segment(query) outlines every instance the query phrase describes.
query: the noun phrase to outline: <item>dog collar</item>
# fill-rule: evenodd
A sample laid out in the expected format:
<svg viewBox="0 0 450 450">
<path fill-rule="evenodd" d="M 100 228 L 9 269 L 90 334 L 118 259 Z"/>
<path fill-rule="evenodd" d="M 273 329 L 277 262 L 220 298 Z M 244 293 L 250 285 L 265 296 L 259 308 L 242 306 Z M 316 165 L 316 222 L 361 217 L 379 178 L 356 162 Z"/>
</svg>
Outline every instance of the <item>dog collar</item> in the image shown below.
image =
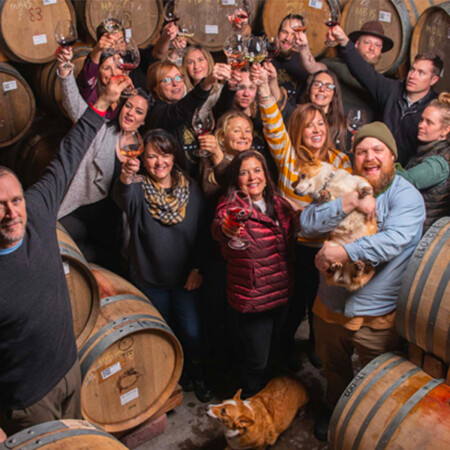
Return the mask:
<svg viewBox="0 0 450 450">
<path fill-rule="evenodd" d="M 334 178 L 335 174 L 335 171 L 332 171 L 327 178 L 324 183 L 321 189 L 321 191 L 326 190 L 327 187 L 330 181 Z"/>
</svg>

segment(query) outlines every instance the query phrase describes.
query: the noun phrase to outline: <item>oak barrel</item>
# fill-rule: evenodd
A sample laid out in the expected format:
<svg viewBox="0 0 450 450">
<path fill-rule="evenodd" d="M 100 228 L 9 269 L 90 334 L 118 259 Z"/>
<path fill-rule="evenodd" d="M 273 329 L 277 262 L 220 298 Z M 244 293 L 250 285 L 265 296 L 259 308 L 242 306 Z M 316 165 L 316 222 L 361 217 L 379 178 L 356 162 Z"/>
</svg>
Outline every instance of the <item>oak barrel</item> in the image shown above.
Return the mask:
<svg viewBox="0 0 450 450">
<path fill-rule="evenodd" d="M 67 118 L 68 116 L 63 106 L 62 89 L 58 79 L 57 71 L 59 64 L 57 60 L 44 65 L 39 66 L 34 72 L 34 85 L 35 91 L 40 101 L 40 106 L 45 107 L 57 115 L 64 114 Z M 73 47 L 73 52 L 74 76 L 76 77 L 81 70 L 85 59 L 92 49 L 92 47 L 83 45 L 81 46 Z"/>
<path fill-rule="evenodd" d="M 278 0 L 267 0 L 264 7 L 263 14 L 263 24 L 266 34 L 270 37 L 276 36 L 282 20 L 287 14 L 300 14 L 307 18 L 307 28 L 306 32 L 309 45 L 312 53 L 314 57 L 324 56 L 328 49 L 325 45 L 325 36 L 328 30 L 324 23 L 331 15 L 331 12 L 336 12 L 340 11 L 340 3 L 336 0 L 295 0 L 287 2 L 281 2 Z"/>
<path fill-rule="evenodd" d="M 54 34 L 56 23 L 62 19 L 69 19 L 76 23 L 75 11 L 70 0 L 47 1 L 39 0 L 0 0 L 0 44 L 5 54 L 13 61 L 35 63 L 46 63 L 54 59 L 54 54 L 58 47 Z"/>
<path fill-rule="evenodd" d="M 332 449 L 354 450 L 391 449 L 442 449 L 450 447 L 450 386 L 444 383 L 444 379 L 434 379 L 418 367 L 401 356 L 389 352 L 376 358 L 357 374 L 340 398 L 335 408 L 331 419 L 328 440 Z"/>
<path fill-rule="evenodd" d="M 410 60 L 413 61 L 416 55 L 420 53 L 429 52 L 438 53 L 444 61 L 444 72 L 442 77 L 432 88 L 438 92 L 450 91 L 450 36 L 449 32 L 450 28 L 450 0 L 439 5 L 428 8 L 421 15 L 415 27 L 412 35 L 410 51 Z"/>
<path fill-rule="evenodd" d="M 23 430 L 9 437 L 0 445 L 0 449 L 18 450 L 47 449 L 57 450 L 78 449 L 101 450 L 111 450 L 128 449 L 121 442 L 100 428 L 84 420 L 77 420 L 69 419 L 67 420 L 60 420 L 43 423 Z"/>
<path fill-rule="evenodd" d="M 192 1 L 178 2 L 177 4 L 179 13 L 181 20 L 185 19 L 192 21 L 195 25 L 195 35 L 189 40 L 193 43 L 200 44 L 211 52 L 222 51 L 224 42 L 228 35 L 232 33 L 232 27 L 226 16 L 232 14 L 238 5 L 238 1 L 208 0 L 194 0 Z M 249 24 L 253 27 L 255 23 L 257 0 L 246 0 L 249 16 Z"/>
<path fill-rule="evenodd" d="M 182 370 L 183 358 L 181 345 L 162 317 L 143 293 L 118 275 L 97 266 L 91 266 L 100 288 L 101 306 L 97 322 L 90 336 L 79 352 L 82 375 L 81 401 L 83 417 L 110 432 L 120 432 L 133 428 L 152 416 L 169 398 L 176 386 Z"/>
<path fill-rule="evenodd" d="M 12 145 L 24 136 L 30 128 L 35 117 L 36 109 L 35 97 L 29 85 L 16 69 L 7 63 L 0 63 L 0 148 Z"/>
<path fill-rule="evenodd" d="M 383 26 L 386 35 L 393 40 L 394 44 L 393 48 L 389 51 L 383 54 L 380 61 L 376 66 L 377 71 L 390 75 L 394 75 L 397 71 L 407 60 L 409 53 L 409 48 L 413 29 L 420 15 L 425 9 L 434 4 L 442 3 L 442 0 L 410 0 L 406 1 L 390 0 L 349 0 L 346 4 L 343 11 L 341 23 L 343 28 L 347 34 L 356 30 L 360 30 L 362 25 L 367 21 L 376 20 L 380 21 Z"/>
<path fill-rule="evenodd" d="M 62 225 L 57 223 L 57 237 L 64 268 L 67 286 L 69 291 L 73 318 L 74 332 L 78 349 L 84 344 L 94 327 L 97 320 L 100 308 L 100 294 L 98 285 L 89 265 L 76 244 Z"/>
<path fill-rule="evenodd" d="M 432 354 L 450 366 L 450 217 L 444 217 L 435 222 L 427 231 L 419 243 L 410 260 L 402 280 L 402 284 L 397 303 L 396 320 L 396 331 L 409 342 Z"/>
<path fill-rule="evenodd" d="M 110 0 L 103 2 L 96 0 L 76 0 L 74 4 L 79 23 L 90 38 L 95 42 L 97 41 L 96 34 L 96 28 L 104 19 L 107 12 L 119 11 L 125 15 L 127 22 L 132 27 L 127 29 L 127 33 L 131 33 L 138 46 L 144 48 L 157 39 L 163 22 L 163 8 L 161 0 Z"/>
<path fill-rule="evenodd" d="M 59 150 L 60 142 L 70 129 L 70 124 L 44 115 L 36 118 L 31 128 L 21 141 L 17 142 L 13 148 L 14 159 L 12 163 L 13 168 L 25 188 L 30 186 L 39 180 L 47 166 Z"/>
</svg>

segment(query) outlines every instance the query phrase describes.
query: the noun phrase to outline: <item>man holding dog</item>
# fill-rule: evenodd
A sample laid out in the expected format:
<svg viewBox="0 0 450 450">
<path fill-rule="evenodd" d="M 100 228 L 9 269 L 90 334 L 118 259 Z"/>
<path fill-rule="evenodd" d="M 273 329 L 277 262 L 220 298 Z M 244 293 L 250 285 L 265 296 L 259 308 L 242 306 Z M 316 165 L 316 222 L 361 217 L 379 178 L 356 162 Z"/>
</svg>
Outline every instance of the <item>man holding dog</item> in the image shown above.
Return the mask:
<svg viewBox="0 0 450 450">
<path fill-rule="evenodd" d="M 80 399 L 80 387 L 81 377 L 74 335 L 70 301 L 56 235 L 56 219 L 60 204 L 69 183 L 86 151 L 99 130 L 105 123 L 103 116 L 110 105 L 119 100 L 121 91 L 131 82 L 127 76 L 110 82 L 93 106 L 86 111 L 62 142 L 58 154 L 39 181 L 24 192 L 16 175 L 6 167 L 0 166 L 0 405 L 0 427 L 9 435 L 36 424 L 64 418 L 81 418 Z"/>
<path fill-rule="evenodd" d="M 339 44 L 339 54 L 344 60 L 352 74 L 372 96 L 382 111 L 382 120 L 388 126 L 395 138 L 398 149 L 398 161 L 405 166 L 410 157 L 414 155 L 419 144 L 417 137 L 418 125 L 423 111 L 430 101 L 437 97 L 437 93 L 433 91 L 432 86 L 438 82 L 443 66 L 443 61 L 439 56 L 432 54 L 420 54 L 416 56 L 408 73 L 405 81 L 390 79 L 377 72 L 363 57 L 340 26 L 337 25 L 329 29 L 327 36 L 330 40 L 336 40 Z"/>
<path fill-rule="evenodd" d="M 319 289 L 313 309 L 317 352 L 322 360 L 327 381 L 326 402 L 327 409 L 322 412 L 317 419 L 314 432 L 318 439 L 326 440 L 331 413 L 342 393 L 353 378 L 352 353 L 356 349 L 361 365 L 365 365 L 378 355 L 401 348 L 401 341 L 394 328 L 395 309 L 402 276 L 411 255 L 421 237 L 425 213 L 422 196 L 413 186 L 395 174 L 394 162 L 397 157 L 396 141 L 387 126 L 380 122 L 374 122 L 362 127 L 355 136 L 353 144 L 354 160 L 354 174 L 365 177 L 373 187 L 375 197 L 369 196 L 360 199 L 356 191 L 329 202 L 321 204 L 313 203 L 304 210 L 299 218 L 303 234 L 308 237 L 315 237 L 330 232 L 347 215 L 355 209 L 369 216 L 377 212 L 377 233 L 357 240 L 343 246 L 331 246 L 326 242 L 316 257 L 316 267 L 322 272 Z M 324 275 L 332 262 L 348 262 L 362 260 L 376 267 L 376 274 L 366 285 L 356 291 L 350 292 L 343 288 L 327 285 Z"/>
</svg>

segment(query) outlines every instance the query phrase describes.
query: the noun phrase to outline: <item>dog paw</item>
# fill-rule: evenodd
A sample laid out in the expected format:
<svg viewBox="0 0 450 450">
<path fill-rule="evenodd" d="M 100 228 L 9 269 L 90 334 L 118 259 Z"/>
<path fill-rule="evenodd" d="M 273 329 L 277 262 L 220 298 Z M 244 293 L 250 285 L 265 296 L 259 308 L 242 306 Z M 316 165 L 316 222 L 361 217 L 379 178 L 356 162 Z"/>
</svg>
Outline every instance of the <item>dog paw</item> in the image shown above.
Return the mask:
<svg viewBox="0 0 450 450">
<path fill-rule="evenodd" d="M 328 190 L 324 189 L 320 191 L 318 195 L 317 202 L 320 203 L 327 202 L 331 200 L 331 194 Z"/>
<path fill-rule="evenodd" d="M 358 189 L 359 195 L 362 198 L 366 196 L 371 195 L 373 194 L 373 190 L 371 186 L 363 185 L 365 186 L 360 187 L 359 191 Z"/>
<path fill-rule="evenodd" d="M 364 271 L 365 265 L 365 264 L 363 261 L 359 260 L 353 263 L 352 279 L 353 278 L 357 278 L 361 276 Z"/>
<path fill-rule="evenodd" d="M 331 263 L 328 268 L 328 273 L 334 273 L 341 270 L 343 266 L 342 263 L 334 262 L 335 263 Z"/>
</svg>

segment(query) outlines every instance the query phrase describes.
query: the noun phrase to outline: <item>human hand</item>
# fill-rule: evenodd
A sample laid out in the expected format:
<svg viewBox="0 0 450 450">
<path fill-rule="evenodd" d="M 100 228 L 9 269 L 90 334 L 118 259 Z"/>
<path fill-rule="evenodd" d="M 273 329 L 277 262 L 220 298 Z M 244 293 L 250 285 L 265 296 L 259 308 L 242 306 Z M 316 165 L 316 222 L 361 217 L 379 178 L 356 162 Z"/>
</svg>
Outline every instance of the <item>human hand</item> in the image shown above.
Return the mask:
<svg viewBox="0 0 450 450">
<path fill-rule="evenodd" d="M 185 284 L 184 287 L 186 290 L 191 291 L 199 288 L 201 285 L 203 281 L 203 276 L 199 273 L 197 269 L 193 268 L 189 274 Z"/>
<path fill-rule="evenodd" d="M 307 49 L 309 48 L 309 44 L 307 38 L 306 32 L 300 31 L 295 33 L 294 32 L 293 46 L 293 50 L 297 52 L 301 52 L 302 50 Z"/>
<path fill-rule="evenodd" d="M 116 44 L 116 41 L 113 36 L 109 33 L 104 33 L 97 42 L 94 48 L 94 50 L 96 50 L 100 52 L 107 51 L 115 48 Z"/>
<path fill-rule="evenodd" d="M 212 155 L 217 155 L 223 152 L 221 150 L 215 137 L 213 134 L 206 134 L 204 135 L 198 136 L 199 145 L 201 150 L 204 150 L 208 152 Z"/>
<path fill-rule="evenodd" d="M 345 32 L 341 27 L 340 25 L 336 25 L 328 28 L 328 31 L 326 35 L 326 39 L 330 41 L 336 41 L 338 44 L 342 46 L 346 46 L 349 40 L 349 39 Z"/>
<path fill-rule="evenodd" d="M 225 214 L 222 221 L 222 230 L 225 235 L 230 238 L 236 238 L 242 236 L 244 233 L 245 225 L 242 221 L 241 223 L 233 221 L 229 215 Z"/>
<path fill-rule="evenodd" d="M 321 249 L 317 254 L 315 258 L 315 264 L 317 269 L 322 273 L 326 273 L 331 263 L 342 263 L 350 261 L 349 257 L 344 247 L 340 245 L 330 243 L 329 241 L 325 241 Z"/>
<path fill-rule="evenodd" d="M 342 209 L 344 213 L 348 214 L 355 210 L 357 210 L 366 216 L 366 220 L 372 220 L 376 215 L 376 202 L 375 198 L 371 195 L 360 196 L 360 194 L 356 190 L 347 194 L 342 197 Z"/>
<path fill-rule="evenodd" d="M 140 160 L 137 158 L 128 158 L 123 162 L 122 167 L 120 178 L 121 182 L 128 185 L 132 183 L 135 176 L 140 168 Z"/>
<path fill-rule="evenodd" d="M 271 62 L 267 61 L 265 61 L 262 67 L 267 73 L 269 83 L 271 81 L 277 80 L 277 72 L 275 67 Z"/>
<path fill-rule="evenodd" d="M 171 21 L 164 26 L 162 32 L 165 37 L 171 41 L 175 40 L 177 37 L 179 30 L 177 25 L 175 21 Z"/>
<path fill-rule="evenodd" d="M 229 86 L 231 90 L 236 90 L 238 85 L 240 84 L 242 80 L 242 76 L 240 70 L 232 70 L 230 79 L 228 81 Z"/>
<path fill-rule="evenodd" d="M 72 63 L 73 53 L 71 47 L 60 47 L 57 52 L 58 70 L 60 76 L 64 78 L 69 75 L 72 71 L 74 67 Z"/>
<path fill-rule="evenodd" d="M 212 74 L 215 80 L 222 82 L 229 81 L 232 75 L 232 71 L 231 67 L 227 64 L 223 63 L 216 63 L 214 66 Z"/>
<path fill-rule="evenodd" d="M 228 21 L 232 24 L 233 31 L 237 32 L 240 31 L 245 28 L 248 23 L 248 14 L 244 9 L 240 8 L 233 13 L 227 16 Z"/>
<path fill-rule="evenodd" d="M 187 47 L 187 40 L 185 37 L 181 36 L 176 36 L 172 41 L 173 49 L 177 50 L 181 50 Z"/>
</svg>

